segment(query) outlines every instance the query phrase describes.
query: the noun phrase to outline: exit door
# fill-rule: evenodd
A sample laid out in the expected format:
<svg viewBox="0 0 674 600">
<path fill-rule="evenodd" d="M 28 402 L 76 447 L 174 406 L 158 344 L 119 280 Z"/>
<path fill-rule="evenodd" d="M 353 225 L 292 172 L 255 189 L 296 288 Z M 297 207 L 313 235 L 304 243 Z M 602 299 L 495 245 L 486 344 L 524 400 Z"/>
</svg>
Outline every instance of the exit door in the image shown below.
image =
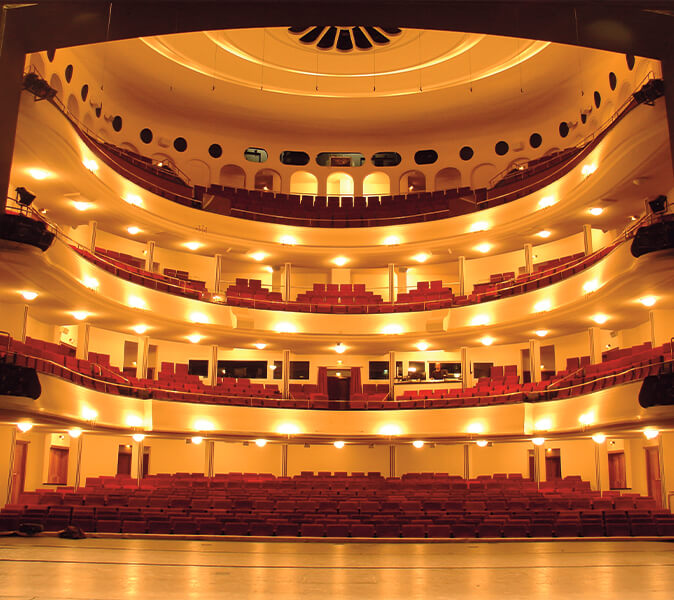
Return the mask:
<svg viewBox="0 0 674 600">
<path fill-rule="evenodd" d="M 648 490 L 648 495 L 654 499 L 658 508 L 662 508 L 662 487 L 660 475 L 660 467 L 659 450 L 657 446 L 645 447 L 646 459 L 646 474 Z"/>
<path fill-rule="evenodd" d="M 12 470 L 12 493 L 10 501 L 13 504 L 18 503 L 19 497 L 23 492 L 25 485 L 26 465 L 28 442 L 24 441 L 16 441 L 15 446 L 14 460 Z"/>
</svg>

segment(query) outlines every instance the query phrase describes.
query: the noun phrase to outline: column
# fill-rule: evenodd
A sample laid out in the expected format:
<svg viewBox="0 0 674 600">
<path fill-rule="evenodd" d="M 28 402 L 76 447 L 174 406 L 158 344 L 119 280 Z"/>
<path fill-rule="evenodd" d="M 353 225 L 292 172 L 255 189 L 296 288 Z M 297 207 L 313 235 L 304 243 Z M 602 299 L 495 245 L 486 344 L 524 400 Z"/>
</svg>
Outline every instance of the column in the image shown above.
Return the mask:
<svg viewBox="0 0 674 600">
<path fill-rule="evenodd" d="M 463 476 L 466 480 L 470 479 L 470 444 L 465 442 L 463 449 L 464 467 Z"/>
<path fill-rule="evenodd" d="M 27 333 L 27 322 L 29 310 L 29 307 L 27 303 L 24 307 L 24 311 L 22 323 L 21 336 L 21 340 L 24 344 L 26 339 Z"/>
<path fill-rule="evenodd" d="M 391 400 L 395 400 L 395 388 L 396 366 L 396 362 L 395 351 L 389 351 L 389 396 Z"/>
<path fill-rule="evenodd" d="M 526 273 L 533 273 L 533 245 L 528 243 L 524 245 L 524 251 L 525 265 Z"/>
<path fill-rule="evenodd" d="M 209 385 L 214 386 L 217 384 L 218 370 L 218 345 L 211 345 L 211 358 L 209 364 Z"/>
<path fill-rule="evenodd" d="M 407 274 L 408 268 L 402 266 L 398 268 L 398 294 L 407 292 Z"/>
<path fill-rule="evenodd" d="M 460 350 L 461 374 L 462 389 L 470 388 L 470 367 L 468 353 L 468 347 L 461 347 Z"/>
<path fill-rule="evenodd" d="M 466 268 L 466 258 L 463 256 L 459 256 L 458 260 L 459 278 L 459 295 L 465 295 L 465 290 Z"/>
<path fill-rule="evenodd" d="M 216 294 L 221 292 L 222 267 L 223 265 L 223 254 L 214 254 L 214 264 L 215 270 L 214 281 L 214 285 L 213 289 Z"/>
<path fill-rule="evenodd" d="M 82 433 L 76 440 L 76 451 L 77 455 L 76 460 L 75 476 L 74 487 L 75 491 L 79 488 L 80 484 L 81 470 L 82 452 L 83 448 L 83 440 L 84 434 Z"/>
<path fill-rule="evenodd" d="M 600 327 L 588 327 L 590 363 L 595 364 L 601 363 L 602 359 L 601 332 Z"/>
<path fill-rule="evenodd" d="M 288 464 L 288 444 L 284 443 L 282 446 L 281 469 L 281 473 L 282 477 L 287 477 L 288 469 L 287 470 Z"/>
<path fill-rule="evenodd" d="M 540 446 L 534 445 L 534 480 L 539 487 L 542 480 L 541 475 L 541 453 L 544 452 L 544 447 Z"/>
<path fill-rule="evenodd" d="M 154 241 L 148 241 L 146 246 L 145 269 L 146 271 L 153 272 L 154 257 L 155 243 Z"/>
<path fill-rule="evenodd" d="M 541 382 L 541 357 L 540 340 L 530 339 L 529 342 L 529 365 L 531 380 L 533 382 Z"/>
<path fill-rule="evenodd" d="M 7 482 L 7 492 L 5 502 L 5 504 L 10 504 L 12 497 L 12 488 L 14 477 L 13 477 L 17 430 L 16 426 L 11 426 L 11 435 L 9 452 Z"/>
<path fill-rule="evenodd" d="M 586 223 L 583 227 L 584 251 L 586 255 L 592 254 L 593 250 L 592 237 L 592 226 Z"/>
<path fill-rule="evenodd" d="M 389 477 L 396 477 L 396 446 L 392 444 L 389 447 Z"/>
<path fill-rule="evenodd" d="M 672 310 L 657 309 L 649 311 L 649 317 L 651 333 L 651 341 L 654 347 L 670 343 L 674 332 L 672 332 L 670 324 L 674 316 L 674 311 Z"/>
<path fill-rule="evenodd" d="M 650 337 L 651 344 L 654 349 L 657 345 L 656 324 L 656 320 L 655 311 L 651 310 L 649 313 Z"/>
<path fill-rule="evenodd" d="M 205 460 L 204 473 L 206 477 L 212 478 L 214 475 L 214 440 L 207 440 L 205 444 Z"/>
<path fill-rule="evenodd" d="M 136 477 L 139 488 L 142 482 L 143 474 L 143 465 L 144 445 L 144 441 L 140 441 L 135 444 L 136 449 L 137 453 L 136 470 Z"/>
<path fill-rule="evenodd" d="M 89 220 L 89 232 L 90 238 L 89 248 L 92 253 L 95 252 L 96 245 L 97 229 L 97 221 L 93 220 Z"/>
<path fill-rule="evenodd" d="M 601 467 L 601 453 L 600 444 L 595 443 L 594 446 L 595 473 L 596 485 L 596 490 L 601 492 L 602 488 Z"/>
<path fill-rule="evenodd" d="M 84 360 L 88 360 L 88 352 L 90 332 L 90 323 L 84 323 L 77 326 L 78 328 L 77 346 L 76 351 L 76 358 Z"/>
<path fill-rule="evenodd" d="M 147 376 L 149 345 L 149 336 L 138 336 L 138 351 L 136 365 L 136 376 L 139 378 L 146 378 Z"/>
<path fill-rule="evenodd" d="M 391 263 L 388 266 L 388 302 L 395 302 L 395 265 Z"/>
<path fill-rule="evenodd" d="M 291 263 L 284 263 L 284 282 L 283 299 L 287 301 L 292 300 L 291 295 L 291 285 L 292 271 L 292 267 Z"/>
<path fill-rule="evenodd" d="M 666 482 L 666 470 L 665 468 L 666 464 L 665 462 L 663 434 L 661 433 L 658 439 L 659 468 L 660 473 L 661 487 L 662 507 L 668 507 L 667 503 L 668 499 L 667 494 L 668 490 Z"/>
<path fill-rule="evenodd" d="M 289 386 L 290 353 L 290 349 L 283 349 L 282 368 L 282 389 L 283 399 L 290 399 Z"/>
</svg>

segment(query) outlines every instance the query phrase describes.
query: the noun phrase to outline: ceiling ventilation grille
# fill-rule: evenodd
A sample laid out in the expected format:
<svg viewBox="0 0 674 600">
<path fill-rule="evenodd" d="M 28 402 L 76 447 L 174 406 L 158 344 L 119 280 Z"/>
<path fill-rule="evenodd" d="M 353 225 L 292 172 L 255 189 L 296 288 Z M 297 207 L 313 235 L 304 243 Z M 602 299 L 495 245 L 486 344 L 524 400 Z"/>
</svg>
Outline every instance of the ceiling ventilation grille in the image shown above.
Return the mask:
<svg viewBox="0 0 674 600">
<path fill-rule="evenodd" d="M 344 52 L 355 50 L 368 50 L 378 46 L 383 46 L 391 43 L 391 38 L 399 35 L 402 31 L 398 28 L 394 28 L 367 26 L 312 26 L 310 27 L 291 27 L 287 30 L 292 34 L 299 37 L 299 41 L 305 45 L 314 45 L 321 49 L 328 50 L 333 48 Z"/>
</svg>

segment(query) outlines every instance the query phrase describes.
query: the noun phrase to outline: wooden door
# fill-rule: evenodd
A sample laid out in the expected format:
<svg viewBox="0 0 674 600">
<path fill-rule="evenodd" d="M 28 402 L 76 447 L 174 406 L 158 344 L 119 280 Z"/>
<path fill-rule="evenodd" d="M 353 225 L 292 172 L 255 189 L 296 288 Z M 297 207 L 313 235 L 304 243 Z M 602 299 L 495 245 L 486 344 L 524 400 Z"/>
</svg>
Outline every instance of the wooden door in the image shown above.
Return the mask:
<svg viewBox="0 0 674 600">
<path fill-rule="evenodd" d="M 546 481 L 550 481 L 556 479 L 561 479 L 561 458 L 559 455 L 547 456 L 547 454 L 545 458 L 546 474 Z"/>
<path fill-rule="evenodd" d="M 23 492 L 25 487 L 26 465 L 28 442 L 24 441 L 16 441 L 15 446 L 14 460 L 12 470 L 12 492 L 10 502 L 11 504 L 18 503 L 19 497 Z"/>
<path fill-rule="evenodd" d="M 658 508 L 662 508 L 662 493 L 660 473 L 660 469 L 659 450 L 657 446 L 645 447 L 646 459 L 646 474 L 648 490 L 648 495 L 654 499 Z"/>
<path fill-rule="evenodd" d="M 117 475 L 131 475 L 132 450 L 123 445 L 120 444 L 118 452 Z"/>
<path fill-rule="evenodd" d="M 63 485 L 67 484 L 68 462 L 69 449 L 64 447 L 52 446 L 50 449 L 48 473 L 48 478 L 47 483 L 52 484 L 59 484 Z"/>
<path fill-rule="evenodd" d="M 618 451 L 608 453 L 609 483 L 610 489 L 624 489 L 627 487 L 626 480 L 625 455 L 623 451 Z"/>
</svg>

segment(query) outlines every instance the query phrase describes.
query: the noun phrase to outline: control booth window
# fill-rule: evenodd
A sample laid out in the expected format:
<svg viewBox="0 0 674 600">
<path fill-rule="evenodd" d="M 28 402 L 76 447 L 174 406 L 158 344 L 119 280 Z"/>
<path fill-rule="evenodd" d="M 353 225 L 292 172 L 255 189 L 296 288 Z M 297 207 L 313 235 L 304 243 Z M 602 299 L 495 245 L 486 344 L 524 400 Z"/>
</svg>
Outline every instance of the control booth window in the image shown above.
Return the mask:
<svg viewBox="0 0 674 600">
<path fill-rule="evenodd" d="M 267 361 L 240 361 L 218 360 L 218 376 L 232 378 L 259 379 L 267 379 Z"/>
<path fill-rule="evenodd" d="M 474 379 L 478 379 L 484 377 L 491 377 L 491 370 L 494 364 L 490 362 L 486 363 L 475 362 L 473 365 L 473 375 Z"/>
<path fill-rule="evenodd" d="M 188 375 L 197 375 L 203 377 L 208 377 L 209 365 L 209 360 L 188 360 Z"/>
<path fill-rule="evenodd" d="M 413 379 L 426 380 L 425 361 L 410 361 L 408 365 L 408 378 Z"/>
<path fill-rule="evenodd" d="M 281 380 L 283 377 L 283 362 L 281 361 L 274 361 L 273 365 L 269 368 L 272 368 L 273 372 L 273 379 L 277 380 Z"/>
<path fill-rule="evenodd" d="M 307 380 L 309 379 L 309 361 L 290 361 L 289 379 L 294 380 L 300 379 Z"/>
<path fill-rule="evenodd" d="M 369 380 L 389 380 L 389 361 L 369 361 Z"/>
<path fill-rule="evenodd" d="M 451 379 L 460 380 L 461 378 L 461 362 L 429 362 L 428 368 L 429 378 L 437 380 L 453 380 Z"/>
</svg>

